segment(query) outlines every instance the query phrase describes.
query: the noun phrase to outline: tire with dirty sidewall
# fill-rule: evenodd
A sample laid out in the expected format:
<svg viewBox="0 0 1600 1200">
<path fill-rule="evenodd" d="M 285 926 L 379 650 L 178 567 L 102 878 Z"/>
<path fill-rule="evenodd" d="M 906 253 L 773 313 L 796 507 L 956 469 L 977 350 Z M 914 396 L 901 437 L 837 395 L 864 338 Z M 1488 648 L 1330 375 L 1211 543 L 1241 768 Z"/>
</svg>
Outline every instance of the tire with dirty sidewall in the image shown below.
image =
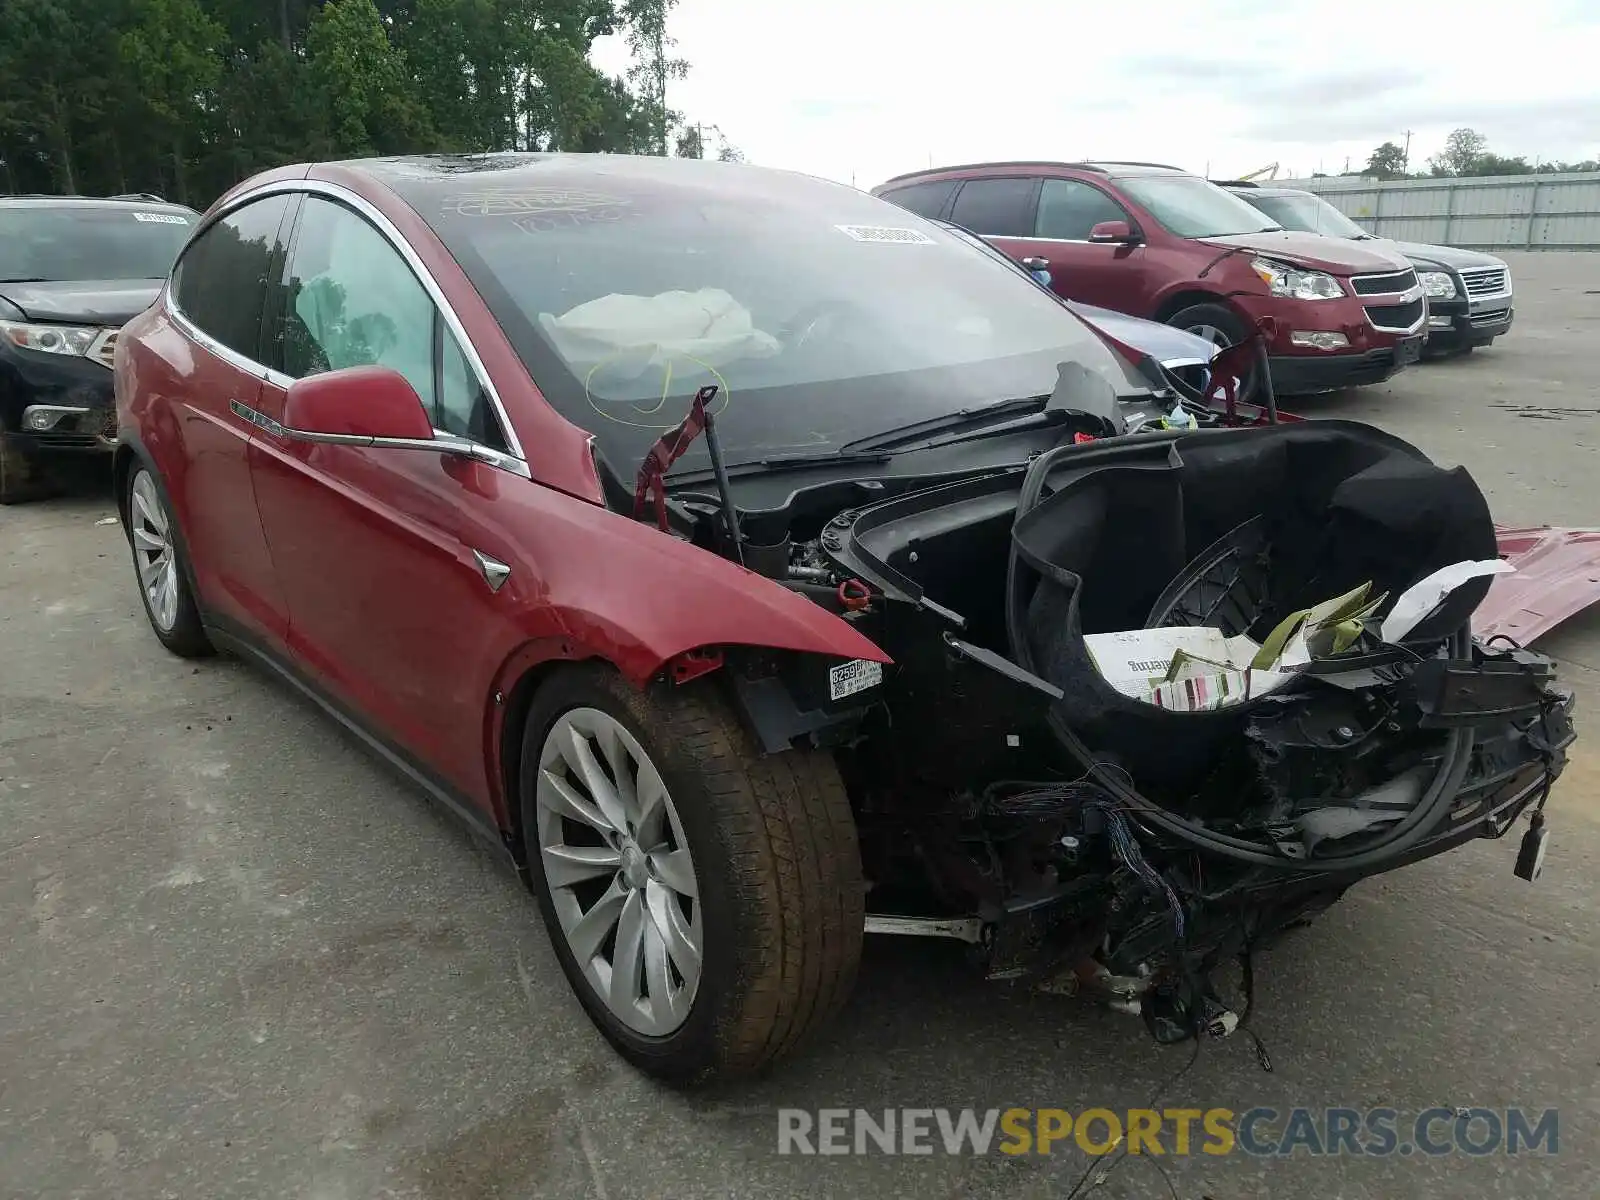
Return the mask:
<svg viewBox="0 0 1600 1200">
<path fill-rule="evenodd" d="M 124 479 L 125 494 L 118 498 L 127 517 L 126 527 L 136 586 L 152 632 L 167 650 L 180 657 L 192 659 L 211 657 L 216 652 L 205 630 L 192 589 L 193 572 L 186 543 L 167 490 L 161 476 L 141 460 L 136 460 Z M 174 553 L 178 567 L 178 614 L 171 631 L 161 631 L 154 618 L 139 574 L 137 554 L 132 537 L 133 485 L 141 473 L 148 473 L 165 510 L 171 533 Z"/>
<path fill-rule="evenodd" d="M 519 800 L 532 884 L 563 971 L 589 1016 L 621 1056 L 651 1075 L 682 1085 L 752 1076 L 790 1053 L 839 1013 L 853 988 L 862 950 L 865 890 L 853 812 L 836 766 L 827 753 L 801 749 L 768 756 L 759 752 L 712 680 L 636 688 L 608 667 L 585 665 L 565 669 L 546 682 L 534 699 L 524 732 Z M 687 1022 L 666 1038 L 647 1038 L 623 1026 L 591 991 L 560 929 L 538 857 L 535 794 L 543 736 L 561 713 L 579 706 L 596 707 L 623 721 L 660 771 L 682 822 L 696 871 L 705 937 L 701 984 Z"/>
</svg>

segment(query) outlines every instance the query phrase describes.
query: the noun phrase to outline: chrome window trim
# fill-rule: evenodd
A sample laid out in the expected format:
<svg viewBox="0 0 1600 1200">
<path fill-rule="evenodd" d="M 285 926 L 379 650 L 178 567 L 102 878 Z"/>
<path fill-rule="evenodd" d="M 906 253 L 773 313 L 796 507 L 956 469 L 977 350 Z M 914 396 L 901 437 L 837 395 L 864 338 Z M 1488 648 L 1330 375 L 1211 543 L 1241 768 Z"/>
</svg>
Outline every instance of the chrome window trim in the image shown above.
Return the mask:
<svg viewBox="0 0 1600 1200">
<path fill-rule="evenodd" d="M 473 441 L 485 453 L 477 457 L 521 477 L 533 479 L 526 457 L 502 400 L 464 326 L 428 268 L 392 222 L 370 202 L 341 185 L 310 179 L 285 179 L 264 184 L 238 195 L 201 227 L 185 246 L 184 255 L 213 225 L 249 203 L 277 194 L 311 194 L 344 204 L 366 219 L 405 261 L 454 335 L 472 372 L 489 399 L 510 453 Z M 286 390 L 294 379 L 230 349 L 200 330 L 179 308 L 170 281 L 163 294 L 166 313 L 175 318 L 183 330 L 210 351 L 237 368 Z"/>
<path fill-rule="evenodd" d="M 986 237 L 1003 237 L 1008 240 L 1032 243 L 1086 245 L 1123 246 L 1127 243 L 1101 242 L 1092 242 L 1086 239 L 1045 238 L 1033 235 L 982 235 Z"/>
<path fill-rule="evenodd" d="M 272 374 L 265 366 L 233 350 L 201 330 L 178 307 L 169 284 L 165 291 L 165 312 L 181 330 L 204 348 L 235 368 L 262 379 Z"/>
</svg>

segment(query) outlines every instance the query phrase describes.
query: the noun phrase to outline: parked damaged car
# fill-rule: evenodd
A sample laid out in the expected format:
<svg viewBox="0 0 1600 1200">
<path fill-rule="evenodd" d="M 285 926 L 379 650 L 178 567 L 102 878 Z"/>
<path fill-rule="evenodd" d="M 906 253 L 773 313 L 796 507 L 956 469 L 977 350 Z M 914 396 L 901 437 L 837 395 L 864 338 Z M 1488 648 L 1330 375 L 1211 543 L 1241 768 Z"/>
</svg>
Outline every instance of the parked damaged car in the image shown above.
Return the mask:
<svg viewBox="0 0 1600 1200">
<path fill-rule="evenodd" d="M 50 471 L 66 456 L 109 456 L 117 443 L 111 367 L 119 326 L 153 302 L 198 213 L 144 194 L 108 198 L 66 197 L 0 197 L 0 505 L 38 498 L 54 489 Z"/>
<path fill-rule="evenodd" d="M 1278 184 L 1236 181 L 1221 184 L 1287 229 L 1385 246 L 1404 255 L 1413 264 L 1429 304 L 1428 335 L 1424 353 L 1427 357 L 1473 352 L 1509 332 L 1514 320 L 1514 296 L 1510 268 L 1504 260 L 1478 251 L 1376 238 L 1317 193 Z"/>
<path fill-rule="evenodd" d="M 622 156 L 500 155 L 363 161 L 282 168 L 239 185 L 204 217 L 156 305 L 130 323 L 117 349 L 118 499 L 154 635 L 178 655 L 240 652 L 313 698 L 424 789 L 477 827 L 529 881 L 574 994 L 610 1043 L 641 1069 L 678 1081 L 746 1075 L 788 1054 L 843 1006 L 869 930 L 959 935 L 994 978 L 1076 988 L 1142 1014 L 1162 1041 L 1231 1032 L 1244 1016 L 1211 988 L 1212 970 L 1331 904 L 1356 880 L 1531 822 L 1517 870 L 1537 875 L 1546 799 L 1567 758 L 1571 704 L 1544 657 L 1467 632 L 1497 552 L 1487 503 L 1469 476 L 1359 423 L 1283 421 L 1237 404 L 1238 360 L 1212 361 L 1198 389 L 1126 327 L 1106 333 L 964 236 L 850 188 L 756 167 Z M 1093 647 L 1150 635 L 1260 645 L 1224 705 L 1192 705 L 1231 686 L 1198 655 L 1124 664 L 1165 699 L 1130 695 Z"/>
<path fill-rule="evenodd" d="M 930 219 L 944 218 L 975 231 L 1014 258 L 1042 263 L 1061 296 L 1174 325 L 1229 346 L 1255 336 L 1264 317 L 1273 320 L 1267 336 L 1271 381 L 1279 394 L 1307 394 L 1382 382 L 1420 357 L 1426 335 L 1426 301 L 1414 270 L 1402 256 L 1378 244 L 1344 245 L 1284 227 L 1226 190 L 1177 167 L 1151 163 L 1016 161 L 940 167 L 895 177 L 873 188 L 873 193 Z M 1246 391 L 1253 392 L 1262 373 L 1249 372 Z"/>
</svg>

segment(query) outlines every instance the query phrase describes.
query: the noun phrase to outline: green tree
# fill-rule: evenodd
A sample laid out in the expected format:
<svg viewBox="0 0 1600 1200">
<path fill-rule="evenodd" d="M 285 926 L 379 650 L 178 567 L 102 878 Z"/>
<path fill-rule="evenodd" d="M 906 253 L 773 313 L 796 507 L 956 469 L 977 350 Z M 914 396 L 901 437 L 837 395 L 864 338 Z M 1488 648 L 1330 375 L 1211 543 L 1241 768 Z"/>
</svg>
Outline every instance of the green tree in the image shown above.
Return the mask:
<svg viewBox="0 0 1600 1200">
<path fill-rule="evenodd" d="M 1534 173 L 1534 168 L 1526 158 L 1521 156 L 1506 157 L 1486 152 L 1478 157 L 1464 174 L 1475 176 L 1525 175 Z"/>
<path fill-rule="evenodd" d="M 104 97 L 105 79 L 86 79 L 82 66 L 82 34 L 77 22 L 85 7 L 80 0 L 6 0 L 0 7 L 0 133 L 5 136 L 7 164 L 22 178 L 40 181 L 32 185 L 75 193 L 79 186 L 79 164 L 76 157 L 78 129 L 99 113 Z"/>
<path fill-rule="evenodd" d="M 403 51 L 392 45 L 382 16 L 372 0 L 329 0 L 312 20 L 306 38 L 311 81 L 328 105 L 331 140 L 336 152 L 354 156 L 398 153 L 427 149 L 436 138 L 428 123 L 427 114 L 414 98 Z"/>
<path fill-rule="evenodd" d="M 1368 160 L 1364 174 L 1386 180 L 1405 177 L 1407 171 L 1407 159 L 1405 149 L 1392 141 L 1386 141 L 1373 150 Z"/>
<path fill-rule="evenodd" d="M 702 160 L 705 156 L 705 149 L 700 128 L 696 125 L 686 125 L 681 128 L 677 136 L 675 146 L 675 157 Z"/>
<path fill-rule="evenodd" d="M 671 80 L 684 78 L 689 70 L 687 61 L 670 53 L 677 43 L 666 33 L 667 17 L 678 0 L 623 0 L 621 11 L 627 39 L 635 59 L 627 78 L 636 90 L 644 116 L 651 120 L 653 126 L 650 153 L 666 155 L 668 151 L 668 131 L 678 116 L 667 106 L 667 86 Z"/>
<path fill-rule="evenodd" d="M 1434 176 L 1465 176 L 1475 174 L 1475 166 L 1484 156 L 1488 142 L 1483 135 L 1470 128 L 1458 128 L 1447 137 L 1445 147 L 1440 153 L 1429 160 Z"/>
<path fill-rule="evenodd" d="M 681 120 L 667 106 L 667 86 L 688 71 L 666 30 L 673 0 L 0 0 L 0 189 L 19 191 L 158 191 L 202 205 L 246 176 L 283 163 L 371 153 L 537 149 L 666 153 Z M 628 36 L 634 63 L 621 77 L 607 77 L 589 61 L 594 39 L 615 32 Z"/>
<path fill-rule="evenodd" d="M 401 43 L 411 67 L 418 94 L 425 101 L 442 149 L 477 151 L 505 148 L 510 144 L 507 111 L 510 59 L 501 30 L 501 13 L 495 0 L 417 0 L 411 22 L 406 26 Z"/>
<path fill-rule="evenodd" d="M 186 139 L 199 139 L 217 105 L 217 92 L 222 76 L 221 52 L 226 31 L 205 13 L 197 0 L 133 0 L 131 26 L 121 35 L 119 50 L 141 105 L 169 151 L 174 195 L 182 202 L 189 200 L 188 167 L 185 151 Z"/>
</svg>

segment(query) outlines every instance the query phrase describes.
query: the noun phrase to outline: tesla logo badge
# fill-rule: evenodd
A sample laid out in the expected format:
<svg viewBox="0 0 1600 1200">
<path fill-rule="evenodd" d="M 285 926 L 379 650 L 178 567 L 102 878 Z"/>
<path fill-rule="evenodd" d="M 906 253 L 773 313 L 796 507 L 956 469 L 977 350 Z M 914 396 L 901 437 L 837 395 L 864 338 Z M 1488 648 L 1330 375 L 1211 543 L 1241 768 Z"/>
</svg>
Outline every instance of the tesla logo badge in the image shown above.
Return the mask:
<svg viewBox="0 0 1600 1200">
<path fill-rule="evenodd" d="M 498 592 L 510 574 L 510 566 L 477 550 L 473 550 L 473 556 L 491 591 Z"/>
</svg>

